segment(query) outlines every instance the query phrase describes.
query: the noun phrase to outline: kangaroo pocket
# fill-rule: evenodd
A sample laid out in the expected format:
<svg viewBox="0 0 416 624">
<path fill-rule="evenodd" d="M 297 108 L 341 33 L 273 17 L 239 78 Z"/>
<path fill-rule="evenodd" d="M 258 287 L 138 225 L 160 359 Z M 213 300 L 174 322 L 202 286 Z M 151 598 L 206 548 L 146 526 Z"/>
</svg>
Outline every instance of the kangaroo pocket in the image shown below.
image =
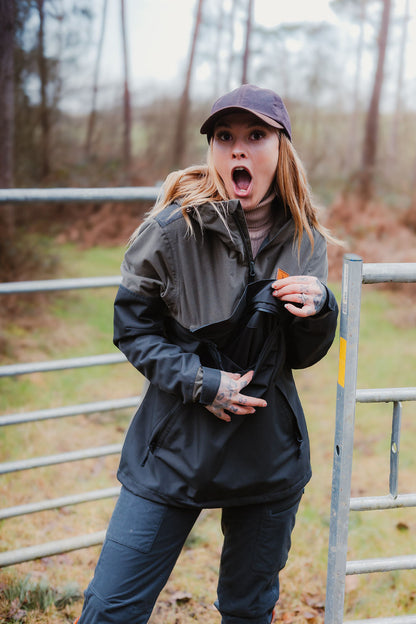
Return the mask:
<svg viewBox="0 0 416 624">
<path fill-rule="evenodd" d="M 233 415 L 230 423 L 225 423 L 217 418 L 202 406 L 194 406 L 194 410 L 182 405 L 171 414 L 169 421 L 157 434 L 157 441 L 147 458 L 146 468 L 154 475 L 158 474 L 159 486 L 162 490 L 179 488 L 197 504 L 220 506 L 222 502 L 245 497 L 250 498 L 265 496 L 271 491 L 287 492 L 303 478 L 305 472 L 300 451 L 302 446 L 295 417 L 283 394 L 273 385 L 267 394 L 268 408 L 258 408 L 254 415 L 240 416 Z"/>
</svg>

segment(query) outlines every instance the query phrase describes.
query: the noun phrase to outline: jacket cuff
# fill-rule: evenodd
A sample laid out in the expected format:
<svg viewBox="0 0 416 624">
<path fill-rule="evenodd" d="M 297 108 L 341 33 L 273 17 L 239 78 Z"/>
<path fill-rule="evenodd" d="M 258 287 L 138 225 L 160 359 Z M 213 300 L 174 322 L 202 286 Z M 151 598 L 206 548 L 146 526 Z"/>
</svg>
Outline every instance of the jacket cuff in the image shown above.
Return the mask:
<svg viewBox="0 0 416 624">
<path fill-rule="evenodd" d="M 220 385 L 221 379 L 221 370 L 207 367 L 202 367 L 203 374 L 202 379 L 202 384 L 201 389 L 198 400 L 200 404 L 205 405 L 210 405 L 214 400 L 217 394 Z"/>
<path fill-rule="evenodd" d="M 337 304 L 336 299 L 334 295 L 330 289 L 324 284 L 323 284 L 326 290 L 327 295 L 326 300 L 323 307 L 322 308 L 315 316 L 316 317 L 322 317 L 329 312 L 333 311 L 337 308 Z"/>
</svg>

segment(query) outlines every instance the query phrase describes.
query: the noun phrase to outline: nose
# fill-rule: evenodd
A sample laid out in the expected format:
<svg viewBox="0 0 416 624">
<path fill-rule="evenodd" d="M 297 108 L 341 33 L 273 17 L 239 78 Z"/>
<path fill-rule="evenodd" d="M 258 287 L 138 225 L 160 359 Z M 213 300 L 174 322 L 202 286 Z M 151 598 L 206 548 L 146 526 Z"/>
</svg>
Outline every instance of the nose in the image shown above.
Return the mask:
<svg viewBox="0 0 416 624">
<path fill-rule="evenodd" d="M 245 148 L 244 143 L 240 138 L 236 138 L 233 145 L 232 154 L 232 158 L 235 159 L 246 158 L 246 152 Z"/>
<path fill-rule="evenodd" d="M 246 158 L 246 155 L 244 150 L 240 147 L 236 146 L 233 150 L 232 154 L 232 158 L 236 159 L 245 158 Z"/>
</svg>

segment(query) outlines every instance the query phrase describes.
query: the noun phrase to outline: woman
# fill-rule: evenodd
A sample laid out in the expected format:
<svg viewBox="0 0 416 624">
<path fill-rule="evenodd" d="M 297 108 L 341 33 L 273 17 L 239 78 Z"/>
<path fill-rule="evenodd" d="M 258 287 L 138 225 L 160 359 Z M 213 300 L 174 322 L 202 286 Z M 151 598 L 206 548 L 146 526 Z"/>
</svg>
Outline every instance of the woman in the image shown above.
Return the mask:
<svg viewBox="0 0 416 624">
<path fill-rule="evenodd" d="M 311 473 L 307 428 L 291 370 L 312 365 L 325 355 L 334 338 L 338 306 L 327 286 L 327 232 L 319 223 L 301 164 L 292 145 L 290 119 L 281 98 L 272 91 L 245 84 L 217 100 L 200 131 L 209 139 L 208 163 L 169 175 L 161 197 L 133 238 L 122 265 L 122 284 L 115 300 L 114 342 L 150 383 L 147 392 L 126 436 L 118 474 L 123 487 L 108 530 L 94 578 L 87 590 L 80 624 L 147 622 L 156 601 L 202 508 L 222 507 L 221 525 L 224 536 L 216 605 L 225 624 L 269 624 L 279 595 L 279 572 L 286 563 L 298 505 Z"/>
</svg>

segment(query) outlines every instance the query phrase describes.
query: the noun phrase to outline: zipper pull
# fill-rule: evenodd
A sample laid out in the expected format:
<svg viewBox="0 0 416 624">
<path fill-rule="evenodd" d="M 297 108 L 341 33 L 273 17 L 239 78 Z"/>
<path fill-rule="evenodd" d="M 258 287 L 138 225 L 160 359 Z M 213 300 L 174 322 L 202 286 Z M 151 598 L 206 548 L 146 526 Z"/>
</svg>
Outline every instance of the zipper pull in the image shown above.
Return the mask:
<svg viewBox="0 0 416 624">
<path fill-rule="evenodd" d="M 255 270 L 254 266 L 255 266 L 254 260 L 250 260 L 249 263 L 249 274 L 250 280 L 254 279 L 255 277 Z"/>
</svg>

